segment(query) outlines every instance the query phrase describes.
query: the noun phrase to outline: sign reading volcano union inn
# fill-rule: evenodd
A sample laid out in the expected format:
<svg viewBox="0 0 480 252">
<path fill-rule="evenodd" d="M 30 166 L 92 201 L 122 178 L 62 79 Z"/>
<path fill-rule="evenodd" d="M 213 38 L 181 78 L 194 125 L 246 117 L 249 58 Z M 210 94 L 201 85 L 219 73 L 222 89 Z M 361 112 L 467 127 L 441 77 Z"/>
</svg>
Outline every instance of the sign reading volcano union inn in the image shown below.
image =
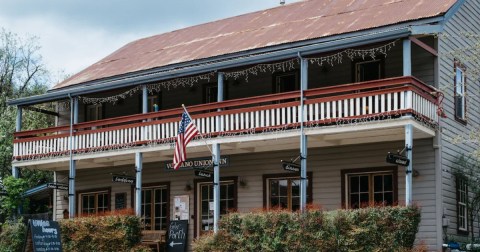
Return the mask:
<svg viewBox="0 0 480 252">
<path fill-rule="evenodd" d="M 213 163 L 211 157 L 204 157 L 202 158 L 188 159 L 184 162 L 182 164 L 179 168 L 179 170 L 186 170 L 197 169 L 202 168 L 213 167 Z M 223 167 L 229 166 L 229 157 L 227 156 L 223 156 L 220 160 L 220 166 Z M 174 170 L 172 161 L 167 163 L 165 163 L 165 170 L 169 171 L 173 171 Z"/>
</svg>

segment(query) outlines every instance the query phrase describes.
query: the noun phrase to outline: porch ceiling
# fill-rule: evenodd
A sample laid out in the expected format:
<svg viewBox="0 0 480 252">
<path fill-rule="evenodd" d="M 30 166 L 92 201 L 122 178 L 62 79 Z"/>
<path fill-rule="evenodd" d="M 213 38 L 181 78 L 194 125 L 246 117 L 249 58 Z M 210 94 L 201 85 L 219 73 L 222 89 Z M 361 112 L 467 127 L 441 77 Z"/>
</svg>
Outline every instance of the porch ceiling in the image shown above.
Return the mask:
<svg viewBox="0 0 480 252">
<path fill-rule="evenodd" d="M 308 137 L 308 147 L 312 148 L 383 142 L 400 141 L 404 140 L 405 134 L 404 126 L 412 123 L 414 131 L 414 139 L 421 139 L 430 138 L 435 135 L 435 131 L 428 127 L 408 117 L 388 121 L 366 122 L 367 123 L 304 129 Z M 258 134 L 250 134 L 206 140 L 207 144 L 220 143 L 222 155 L 228 155 L 299 149 L 300 141 L 300 129 Z M 101 153 L 84 154 L 73 157 L 77 162 L 77 169 L 99 168 L 129 165 L 134 165 L 135 160 L 134 153 L 141 150 L 144 154 L 144 163 L 172 160 L 174 147 L 169 144 L 162 145 L 142 147 Z M 22 161 L 17 166 L 36 169 L 60 171 L 69 169 L 68 163 L 69 157 L 64 157 L 51 160 Z M 190 143 L 188 149 L 188 158 L 204 157 L 210 155 L 204 141 L 198 140 Z"/>
</svg>

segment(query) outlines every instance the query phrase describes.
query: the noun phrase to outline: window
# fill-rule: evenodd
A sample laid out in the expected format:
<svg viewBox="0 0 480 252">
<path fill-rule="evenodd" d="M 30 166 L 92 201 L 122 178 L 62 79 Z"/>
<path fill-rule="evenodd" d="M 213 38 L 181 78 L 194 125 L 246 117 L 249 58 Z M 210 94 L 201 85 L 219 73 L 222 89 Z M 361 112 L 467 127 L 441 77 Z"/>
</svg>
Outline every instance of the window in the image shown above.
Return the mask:
<svg viewBox="0 0 480 252">
<path fill-rule="evenodd" d="M 87 105 L 86 108 L 86 121 L 94 121 L 103 119 L 103 111 L 102 106 L 101 104 L 97 104 L 95 105 Z"/>
<path fill-rule="evenodd" d="M 299 176 L 292 176 L 292 174 L 275 174 L 273 175 L 264 175 L 264 186 L 266 190 L 266 201 L 265 207 L 268 209 L 273 209 L 277 208 L 286 209 L 291 211 L 295 211 L 300 210 L 300 180 Z M 311 186 L 309 186 L 311 178 L 311 172 L 306 176 L 310 179 L 307 180 L 307 202 L 311 204 L 312 195 Z"/>
<path fill-rule="evenodd" d="M 274 75 L 274 81 L 275 79 L 274 86 L 274 93 L 280 93 L 285 92 L 294 91 L 299 89 L 299 85 L 298 74 L 295 72 L 291 73 L 284 73 L 276 75 Z"/>
<path fill-rule="evenodd" d="M 197 230 L 196 234 L 200 234 L 201 235 L 208 232 L 213 231 L 214 205 L 213 197 L 214 192 L 213 183 L 211 182 L 197 182 L 196 185 L 197 194 L 196 197 L 197 206 L 196 213 L 197 218 L 196 223 Z M 237 197 L 236 178 L 231 180 L 225 180 L 221 181 L 220 190 L 220 216 L 228 213 L 231 211 L 236 211 L 237 205 Z"/>
<path fill-rule="evenodd" d="M 342 171 L 342 191 L 343 203 L 348 208 L 359 208 L 366 207 L 372 204 L 390 206 L 395 204 L 397 199 L 397 182 L 396 169 L 389 168 L 385 170 L 379 169 L 365 169 Z"/>
<path fill-rule="evenodd" d="M 163 185 L 159 186 L 143 187 L 142 189 L 141 216 L 141 221 L 145 230 L 167 230 L 167 223 L 169 198 L 168 185 Z"/>
<path fill-rule="evenodd" d="M 465 74 L 465 68 L 458 62 L 456 62 L 455 65 L 455 90 L 454 88 L 455 94 L 454 93 L 455 99 L 455 118 L 459 119 L 460 120 L 465 121 L 466 117 L 466 98 L 465 93 L 466 89 L 465 82 L 466 79 Z"/>
<path fill-rule="evenodd" d="M 153 95 L 149 95 L 147 98 L 147 106 L 148 112 L 155 112 L 159 110 L 160 110 L 161 106 L 161 93 L 160 93 Z M 155 106 L 156 104 L 157 108 L 155 110 Z"/>
<path fill-rule="evenodd" d="M 103 213 L 110 209 L 110 190 L 109 189 L 105 190 L 100 190 L 95 192 L 91 192 L 79 193 L 80 204 L 79 205 L 81 209 L 81 214 L 89 215 L 93 215 Z"/>
<path fill-rule="evenodd" d="M 367 61 L 359 62 L 355 63 L 355 82 L 360 82 L 374 80 L 381 79 L 382 77 L 382 60 L 375 60 L 371 61 Z"/>
<path fill-rule="evenodd" d="M 468 214 L 467 210 L 468 204 L 468 187 L 466 182 L 465 179 L 459 178 L 457 178 L 456 185 L 457 185 L 456 190 L 457 188 L 457 219 L 458 231 L 462 232 L 468 232 Z"/>
<path fill-rule="evenodd" d="M 216 83 L 212 83 L 214 84 L 208 84 L 204 85 L 203 94 L 203 102 L 206 103 L 210 103 L 217 102 L 218 98 L 218 87 Z"/>
</svg>

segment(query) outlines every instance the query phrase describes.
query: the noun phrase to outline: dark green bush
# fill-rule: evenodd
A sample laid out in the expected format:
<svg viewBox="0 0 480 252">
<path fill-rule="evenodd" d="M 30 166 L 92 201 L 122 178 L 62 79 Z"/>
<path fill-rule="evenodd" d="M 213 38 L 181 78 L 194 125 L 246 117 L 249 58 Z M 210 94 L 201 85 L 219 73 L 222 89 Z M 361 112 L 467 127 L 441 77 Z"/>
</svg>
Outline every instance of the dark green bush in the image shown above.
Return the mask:
<svg viewBox="0 0 480 252">
<path fill-rule="evenodd" d="M 18 221 L 8 221 L 2 225 L 0 236 L 0 252 L 9 252 L 22 251 L 24 242 L 27 230 L 27 227 L 20 218 Z"/>
<path fill-rule="evenodd" d="M 412 249 L 420 220 L 420 210 L 416 207 L 379 207 L 377 208 L 367 208 L 355 210 L 340 210 L 325 212 L 318 210 L 310 210 L 303 214 L 283 211 L 277 211 L 250 213 L 241 214 L 235 213 L 222 217 L 219 227 L 220 231 L 215 235 L 203 236 L 193 243 L 194 251 L 339 251 L 408 251 Z"/>
<path fill-rule="evenodd" d="M 112 216 L 89 217 L 82 217 L 60 221 L 63 251 L 99 251 L 103 252 L 132 251 L 147 251 L 137 246 L 140 242 L 141 234 L 141 229 L 139 217 L 131 215 L 110 215 Z"/>
</svg>

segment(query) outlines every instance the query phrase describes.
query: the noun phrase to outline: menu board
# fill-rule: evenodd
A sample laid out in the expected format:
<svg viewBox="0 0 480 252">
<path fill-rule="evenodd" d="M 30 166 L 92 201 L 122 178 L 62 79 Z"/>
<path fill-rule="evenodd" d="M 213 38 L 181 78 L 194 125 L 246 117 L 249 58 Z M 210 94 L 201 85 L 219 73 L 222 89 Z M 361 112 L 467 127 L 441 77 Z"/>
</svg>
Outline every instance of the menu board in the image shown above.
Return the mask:
<svg viewBox="0 0 480 252">
<path fill-rule="evenodd" d="M 27 238 L 24 251 L 45 252 L 61 252 L 62 250 L 60 230 L 58 222 L 54 221 L 44 220 L 29 220 L 28 232 L 27 233 Z"/>
</svg>

